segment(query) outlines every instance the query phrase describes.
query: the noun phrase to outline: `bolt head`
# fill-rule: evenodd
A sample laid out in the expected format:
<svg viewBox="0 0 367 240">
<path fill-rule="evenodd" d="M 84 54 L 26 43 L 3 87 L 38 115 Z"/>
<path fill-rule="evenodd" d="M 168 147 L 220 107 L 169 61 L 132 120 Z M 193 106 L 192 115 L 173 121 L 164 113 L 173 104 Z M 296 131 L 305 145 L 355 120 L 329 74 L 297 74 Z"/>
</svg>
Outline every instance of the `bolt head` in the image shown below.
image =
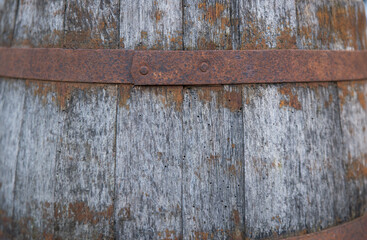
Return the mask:
<svg viewBox="0 0 367 240">
<path fill-rule="evenodd" d="M 202 62 L 199 68 L 202 72 L 204 72 L 208 71 L 209 67 L 208 63 L 206 62 Z"/>
<path fill-rule="evenodd" d="M 139 74 L 146 75 L 147 75 L 149 71 L 148 67 L 147 66 L 143 66 L 141 67 L 139 72 L 141 73 Z"/>
</svg>

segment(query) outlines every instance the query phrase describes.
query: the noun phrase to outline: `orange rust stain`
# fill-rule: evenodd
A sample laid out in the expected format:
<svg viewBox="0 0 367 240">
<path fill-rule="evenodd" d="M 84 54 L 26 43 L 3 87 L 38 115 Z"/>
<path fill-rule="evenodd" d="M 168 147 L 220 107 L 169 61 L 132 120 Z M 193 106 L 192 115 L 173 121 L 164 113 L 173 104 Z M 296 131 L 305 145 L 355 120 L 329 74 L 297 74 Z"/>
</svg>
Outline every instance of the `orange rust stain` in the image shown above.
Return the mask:
<svg viewBox="0 0 367 240">
<path fill-rule="evenodd" d="M 224 90 L 223 86 L 208 86 L 204 87 L 198 87 L 197 89 L 198 99 L 204 103 L 208 103 L 212 102 L 213 98 L 216 100 L 215 103 L 217 108 L 223 107 L 227 108 L 232 112 L 236 111 L 240 111 L 242 108 L 242 92 L 237 89 L 231 90 L 233 91 Z"/>
<path fill-rule="evenodd" d="M 95 225 L 104 219 L 111 221 L 113 214 L 113 204 L 112 204 L 105 209 L 107 210 L 101 211 L 97 211 L 90 209 L 90 207 L 84 202 L 76 202 L 72 203 L 69 203 L 68 208 L 67 217 L 72 219 L 80 224 L 85 224 L 89 223 L 90 224 Z"/>
<path fill-rule="evenodd" d="M 141 39 L 147 39 L 148 35 L 147 31 L 141 31 Z"/>
<path fill-rule="evenodd" d="M 158 10 L 156 10 L 154 16 L 157 24 L 161 19 L 163 14 L 162 11 Z"/>
<path fill-rule="evenodd" d="M 213 233 L 205 232 L 194 231 L 193 234 L 194 232 L 194 239 L 197 240 L 206 240 L 211 239 L 215 236 L 214 235 Z"/>
<path fill-rule="evenodd" d="M 131 89 L 134 87 L 131 85 L 123 85 L 125 84 L 118 86 L 119 92 L 119 107 L 124 108 L 127 110 L 131 109 L 130 108 L 128 101 L 130 99 L 131 95 Z"/>
<path fill-rule="evenodd" d="M 202 3 L 199 3 L 198 6 L 199 9 L 203 9 L 204 11 L 202 18 L 203 19 L 207 21 L 212 25 L 214 25 L 215 24 L 217 20 L 222 14 L 227 7 L 226 5 L 220 3 L 216 3 L 213 5 L 208 6 L 206 3 L 206 2 Z"/>
<path fill-rule="evenodd" d="M 232 211 L 233 221 L 234 219 L 235 228 L 233 232 L 229 232 L 229 234 L 231 237 L 231 239 L 237 240 L 244 239 L 244 235 L 242 229 L 242 225 L 240 216 L 238 210 L 237 211 L 236 209 Z"/>
<path fill-rule="evenodd" d="M 296 36 L 292 34 L 292 29 L 289 27 L 287 26 L 282 29 L 278 28 L 279 36 L 277 36 L 276 41 L 277 43 L 276 48 L 281 49 L 293 49 L 297 48 L 296 43 Z"/>
<path fill-rule="evenodd" d="M 293 94 L 291 86 L 287 84 L 287 85 L 284 86 L 278 89 L 278 92 L 287 98 L 286 100 L 282 100 L 280 101 L 279 108 L 286 107 L 291 107 L 297 110 L 301 110 L 302 108 L 301 104 L 298 99 L 298 95 L 297 94 Z"/>
<path fill-rule="evenodd" d="M 212 100 L 212 93 L 214 94 L 222 90 L 222 87 L 218 86 L 211 86 L 207 87 L 199 87 L 197 92 L 199 99 L 205 103 L 213 101 Z"/>
<path fill-rule="evenodd" d="M 207 161 L 208 161 L 210 165 L 214 165 L 216 161 L 218 161 L 220 157 L 220 155 L 212 155 L 211 153 L 210 157 L 207 157 Z"/>
<path fill-rule="evenodd" d="M 356 95 L 356 99 L 364 110 L 367 111 L 366 101 L 366 97 L 364 93 L 364 89 L 365 87 L 366 89 L 367 85 L 365 81 L 346 81 L 342 82 L 337 82 L 337 85 L 340 90 L 339 95 L 341 110 L 343 110 L 343 107 L 346 102 L 351 101 Z"/>
<path fill-rule="evenodd" d="M 233 165 L 233 164 L 229 166 L 228 169 L 229 173 L 234 176 L 236 176 L 237 171 L 235 165 Z"/>
<path fill-rule="evenodd" d="M 350 163 L 348 163 L 347 168 L 347 173 L 346 175 L 348 180 L 354 180 L 363 178 L 367 178 L 367 154 L 365 154 L 359 158 L 351 159 Z"/>
<path fill-rule="evenodd" d="M 26 88 L 33 88 L 33 92 L 35 96 L 41 97 L 43 105 L 44 104 L 50 103 L 47 97 L 50 93 L 52 95 L 51 100 L 57 104 L 63 111 L 66 107 L 68 102 L 74 93 L 79 90 L 82 91 L 91 91 L 103 88 L 109 92 L 109 94 L 116 94 L 113 89 L 112 85 L 102 84 L 80 83 L 51 82 L 47 82 L 32 80 L 26 80 Z"/>
<path fill-rule="evenodd" d="M 208 40 L 204 37 L 199 37 L 197 40 L 197 50 L 215 50 L 220 47 L 215 43 L 213 42 L 215 41 L 209 40 Z"/>
<path fill-rule="evenodd" d="M 267 44 L 266 45 L 266 41 L 270 41 L 268 37 L 266 37 L 265 32 L 260 30 L 260 26 L 252 21 L 247 21 L 245 25 L 246 26 L 248 26 L 243 31 L 243 33 L 241 37 L 242 42 L 241 45 L 241 49 L 246 50 L 254 50 L 267 49 L 269 48 Z"/>
<path fill-rule="evenodd" d="M 364 93 L 360 91 L 357 91 L 357 98 L 360 104 L 364 110 L 367 110 L 366 102 Z"/>
<path fill-rule="evenodd" d="M 362 49 L 366 47 L 366 23 L 364 14 L 362 9 L 360 8 L 356 10 L 355 5 L 350 5 L 334 4 L 331 6 L 326 6 L 320 7 L 317 11 L 316 15 L 318 20 L 319 25 L 319 29 L 317 38 L 323 45 L 330 46 L 330 44 L 333 44 L 341 42 L 344 48 L 349 47 L 356 49 L 361 45 Z"/>
<path fill-rule="evenodd" d="M 312 41 L 313 40 L 312 29 L 310 26 L 302 26 L 301 28 L 300 26 L 298 30 L 300 38 L 304 38 L 304 43 L 307 48 L 313 48 L 317 49 L 317 45 L 315 46 L 313 46 Z"/>
<path fill-rule="evenodd" d="M 333 97 L 331 93 L 329 95 L 329 99 L 327 102 L 326 100 L 324 104 L 326 108 L 328 108 L 332 102 L 333 101 Z"/>
<path fill-rule="evenodd" d="M 224 94 L 224 107 L 228 108 L 231 112 L 238 111 L 242 109 L 242 96 L 241 92 L 233 91 L 225 91 Z"/>
<path fill-rule="evenodd" d="M 182 111 L 183 99 L 183 95 L 182 90 L 183 92 L 183 87 L 181 86 L 166 86 L 164 87 L 144 87 L 140 88 L 144 91 L 147 91 L 152 90 L 152 91 L 159 99 L 165 107 L 166 108 L 170 108 L 174 107 L 176 111 L 180 112 Z"/>
</svg>

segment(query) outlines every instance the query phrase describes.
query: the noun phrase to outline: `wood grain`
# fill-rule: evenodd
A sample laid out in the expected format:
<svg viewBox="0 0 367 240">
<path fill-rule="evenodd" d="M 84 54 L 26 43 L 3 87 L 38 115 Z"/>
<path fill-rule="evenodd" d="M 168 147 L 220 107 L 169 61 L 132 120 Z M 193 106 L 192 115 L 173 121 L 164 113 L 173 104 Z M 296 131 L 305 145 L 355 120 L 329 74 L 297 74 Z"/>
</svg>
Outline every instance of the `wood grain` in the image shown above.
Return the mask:
<svg viewBox="0 0 367 240">
<path fill-rule="evenodd" d="M 350 219 L 350 208 L 349 196 L 345 180 L 346 173 L 343 155 L 343 145 L 337 89 L 334 83 L 322 85 L 307 84 L 267 85 L 244 86 L 243 91 L 244 106 L 245 182 L 246 209 L 245 213 L 246 237 L 255 238 L 292 235 L 301 232 L 313 232 Z M 319 23 L 318 9 L 324 4 L 329 8 L 337 8 L 340 2 L 298 1 L 276 1 L 269 3 L 245 3 L 239 12 L 252 17 L 247 25 L 241 25 L 242 48 L 247 49 L 272 48 L 291 48 L 312 49 L 316 48 L 333 49 L 342 49 L 343 45 L 337 47 L 331 44 L 323 46 L 321 41 L 309 42 L 308 38 L 313 39 L 318 38 L 319 30 L 323 28 Z M 334 31 L 341 31 L 342 25 L 334 25 Z M 346 18 L 347 12 L 343 11 L 339 16 Z M 301 32 L 306 27 L 309 32 Z M 327 11 L 326 16 L 333 15 Z M 333 38 L 324 41 L 337 40 Z M 271 10 L 270 5 L 276 6 Z M 246 40 L 249 35 L 251 41 Z"/>
<path fill-rule="evenodd" d="M 39 84 L 36 82 L 26 82 L 24 106 L 20 132 L 18 138 L 19 149 L 17 155 L 16 171 L 13 204 L 13 219 L 14 223 L 12 231 L 16 238 L 29 238 L 34 239 L 45 238 L 53 235 L 54 229 L 53 205 L 54 199 L 55 175 L 54 171 L 55 167 L 56 154 L 60 131 L 60 124 L 62 120 L 55 102 L 56 93 L 52 91 L 47 90 L 53 86 L 50 84 Z"/>
<path fill-rule="evenodd" d="M 229 0 L 212 0 L 214 1 L 206 0 L 202 1 L 194 0 L 183 0 L 184 10 L 184 39 L 185 49 L 190 50 L 208 50 L 225 49 L 229 50 L 234 49 L 238 49 L 239 42 L 238 33 L 238 25 L 239 25 L 237 1 Z"/>
<path fill-rule="evenodd" d="M 342 136 L 340 125 L 337 90 L 334 84 L 316 85 L 307 84 L 303 85 L 284 84 L 276 86 L 272 85 L 248 86 L 244 87 L 244 110 L 245 178 L 246 226 L 248 238 L 261 238 L 294 233 L 303 231 L 313 232 L 346 220 L 349 214 L 347 195 L 344 179 L 344 170 L 342 154 Z"/>
<path fill-rule="evenodd" d="M 119 86 L 119 101 L 117 117 L 116 162 L 116 191 L 115 208 L 116 236 L 121 239 L 176 239 L 182 237 L 182 219 L 181 215 L 182 203 L 182 118 L 182 87 L 143 87 Z M 181 3 L 177 1 L 133 1 L 129 0 L 121 2 L 120 11 L 120 48 L 131 49 L 152 49 L 171 50 L 182 49 L 182 20 Z"/>
<path fill-rule="evenodd" d="M 241 87 L 231 86 L 226 86 L 204 87 L 184 87 L 183 127 L 183 149 L 184 153 L 183 166 L 183 235 L 185 239 L 215 239 L 219 238 L 240 239 L 244 238 L 244 180 L 242 105 Z M 184 1 L 184 41 L 185 49 L 193 50 L 224 49 L 235 49 L 239 47 L 237 13 L 237 1 Z"/>
<path fill-rule="evenodd" d="M 163 1 L 141 0 L 126 0 L 121 1 L 120 12 L 120 48 L 144 50 L 148 49 L 165 50 L 181 50 L 183 45 L 182 18 L 182 5 L 180 1 Z"/>
<path fill-rule="evenodd" d="M 223 87 L 201 87 L 185 88 L 184 94 L 183 121 L 183 149 L 184 153 L 183 164 L 183 221 L 184 225 L 183 234 L 186 239 L 216 239 L 221 238 L 240 239 L 244 238 L 244 191 L 243 138 L 242 105 L 241 88 L 233 86 Z"/>
<path fill-rule="evenodd" d="M 15 24 L 15 20 L 17 12 L 17 1 L 1 1 L 0 4 L 0 46 L 5 46 L 9 47 L 13 38 L 13 33 Z"/>
<path fill-rule="evenodd" d="M 1 79 L 0 82 L 0 223 L 0 238 L 10 238 L 12 234 L 11 219 L 13 212 L 14 189 L 17 159 L 19 148 L 19 140 L 22 123 L 25 94 L 25 85 L 24 81 L 21 81 Z"/>
<path fill-rule="evenodd" d="M 116 169 L 116 197 L 115 204 L 116 230 L 118 239 L 139 239 L 143 238 L 162 239 L 175 239 L 181 237 L 182 221 L 181 222 L 182 194 L 181 190 L 182 180 L 181 168 L 182 162 L 182 87 L 126 87 L 120 86 L 120 101 L 117 118 Z"/>
<path fill-rule="evenodd" d="M 366 213 L 367 209 L 367 137 L 367 104 L 367 85 L 366 81 L 348 83 L 346 82 L 341 82 L 337 83 L 340 100 L 339 100 L 341 116 L 341 122 L 343 142 L 343 146 L 345 150 L 343 157 L 346 171 L 345 176 L 348 193 L 348 197 L 350 209 L 350 214 L 351 218 L 355 218 L 361 216 Z"/>
<path fill-rule="evenodd" d="M 35 0 L 24 0 L 19 2 L 19 7 L 15 26 L 13 46 L 20 47 L 62 47 L 63 41 L 64 8 L 64 1 L 62 0 L 39 1 Z"/>
<path fill-rule="evenodd" d="M 65 47 L 68 48 L 117 48 L 119 36 L 118 28 L 119 24 L 119 0 L 105 1 L 94 1 L 68 0 L 67 3 L 65 17 Z"/>
<path fill-rule="evenodd" d="M 106 86 L 85 84 L 74 85 L 70 84 L 63 84 L 55 87 L 62 88 L 65 99 L 64 105 L 61 105 L 63 118 L 59 143 L 57 149 L 55 172 L 55 225 L 57 229 L 54 236 L 64 239 L 79 239 L 83 238 L 92 239 L 112 239 L 114 235 L 113 213 L 114 183 L 114 173 L 115 159 L 114 155 L 115 143 L 115 132 L 117 89 L 115 85 Z"/>
</svg>

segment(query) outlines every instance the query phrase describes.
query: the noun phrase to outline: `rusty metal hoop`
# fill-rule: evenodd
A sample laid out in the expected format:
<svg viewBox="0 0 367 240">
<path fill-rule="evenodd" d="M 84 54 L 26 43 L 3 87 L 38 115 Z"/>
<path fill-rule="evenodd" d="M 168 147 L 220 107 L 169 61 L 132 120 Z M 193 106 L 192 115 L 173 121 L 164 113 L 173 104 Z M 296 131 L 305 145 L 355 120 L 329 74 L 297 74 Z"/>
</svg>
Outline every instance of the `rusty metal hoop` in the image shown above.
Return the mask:
<svg viewBox="0 0 367 240">
<path fill-rule="evenodd" d="M 260 83 L 309 82 L 359 80 L 367 79 L 367 51 L 293 50 L 272 50 L 228 51 L 224 50 L 212 51 L 145 51 L 100 49 L 96 50 L 88 49 L 79 50 L 67 49 L 50 49 L 36 48 L 32 49 L 18 48 L 0 48 L 0 77 L 69 82 L 128 84 L 139 85 L 208 85 Z"/>
</svg>

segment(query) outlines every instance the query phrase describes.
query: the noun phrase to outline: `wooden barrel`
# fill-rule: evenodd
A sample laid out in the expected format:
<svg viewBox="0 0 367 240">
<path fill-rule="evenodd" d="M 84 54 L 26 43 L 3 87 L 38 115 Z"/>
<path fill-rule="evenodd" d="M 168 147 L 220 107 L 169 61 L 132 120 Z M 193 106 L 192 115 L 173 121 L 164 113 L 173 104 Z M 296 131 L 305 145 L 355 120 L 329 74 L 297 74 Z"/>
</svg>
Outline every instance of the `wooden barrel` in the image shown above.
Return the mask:
<svg viewBox="0 0 367 240">
<path fill-rule="evenodd" d="M 0 79 L 0 239 L 257 239 L 292 236 L 319 231 L 363 216 L 367 209 L 367 81 L 290 84 L 138 87 L 124 84 L 85 84 L 9 79 Z M 335 0 L 331 1 L 281 0 L 258 1 L 230 0 L 175 1 L 131 0 L 87 1 L 65 0 L 0 1 L 0 45 L 10 47 L 157 49 L 165 50 L 250 49 L 332 49 L 358 50 L 367 48 L 366 18 L 363 0 Z"/>
</svg>

